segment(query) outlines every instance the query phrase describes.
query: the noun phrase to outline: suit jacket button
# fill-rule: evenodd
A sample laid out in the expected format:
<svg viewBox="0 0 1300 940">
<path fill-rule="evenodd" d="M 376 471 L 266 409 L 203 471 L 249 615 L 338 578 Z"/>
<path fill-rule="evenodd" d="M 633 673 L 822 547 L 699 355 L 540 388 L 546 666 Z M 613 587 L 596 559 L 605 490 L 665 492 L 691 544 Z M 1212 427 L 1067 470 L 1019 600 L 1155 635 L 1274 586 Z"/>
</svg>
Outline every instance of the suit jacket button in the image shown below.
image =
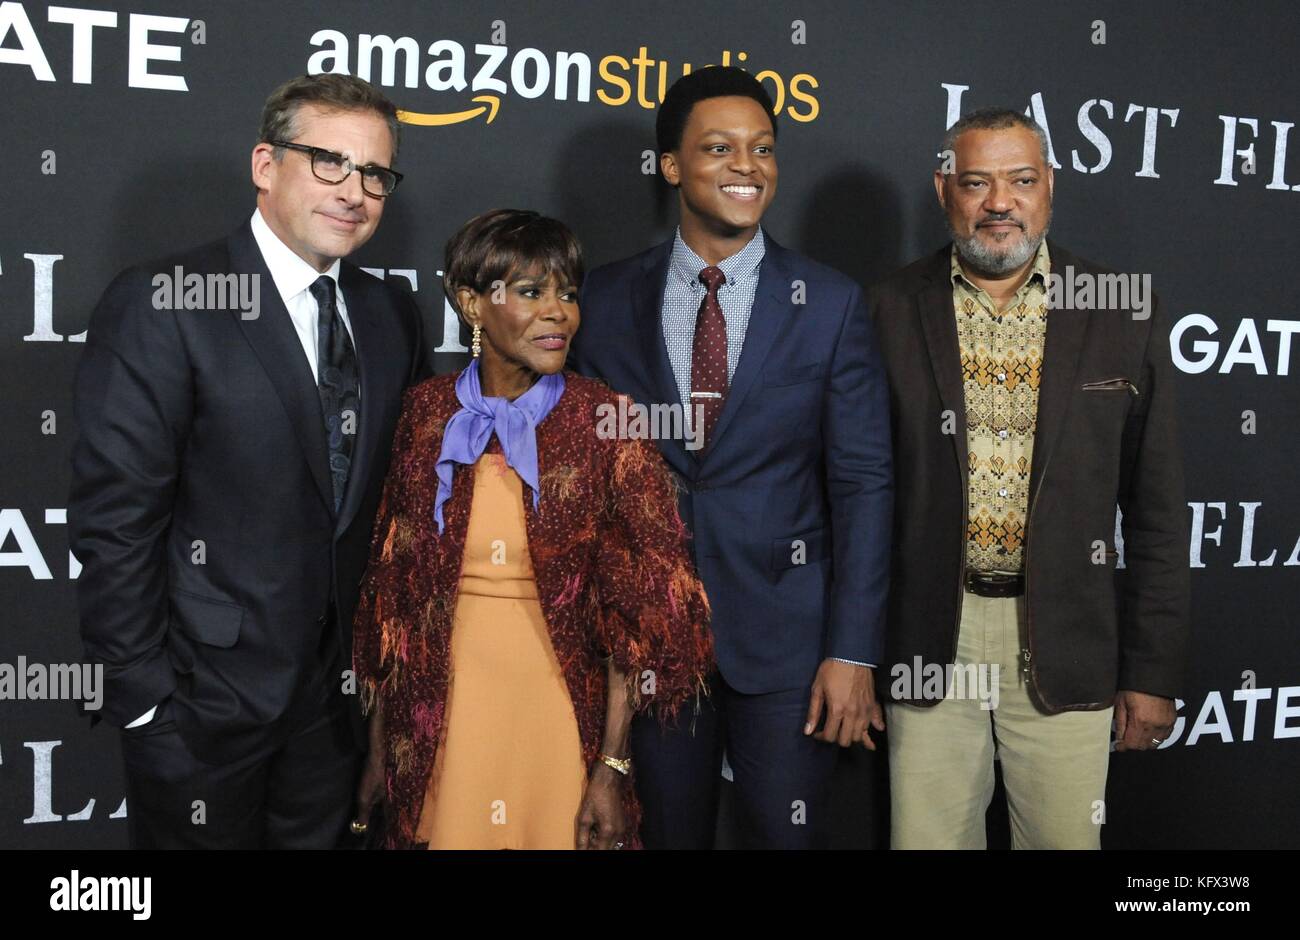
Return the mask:
<svg viewBox="0 0 1300 940">
<path fill-rule="evenodd" d="M 317 618 L 317 625 L 323 626 L 326 624 L 327 620 L 326 616 L 323 615 Z"/>
</svg>

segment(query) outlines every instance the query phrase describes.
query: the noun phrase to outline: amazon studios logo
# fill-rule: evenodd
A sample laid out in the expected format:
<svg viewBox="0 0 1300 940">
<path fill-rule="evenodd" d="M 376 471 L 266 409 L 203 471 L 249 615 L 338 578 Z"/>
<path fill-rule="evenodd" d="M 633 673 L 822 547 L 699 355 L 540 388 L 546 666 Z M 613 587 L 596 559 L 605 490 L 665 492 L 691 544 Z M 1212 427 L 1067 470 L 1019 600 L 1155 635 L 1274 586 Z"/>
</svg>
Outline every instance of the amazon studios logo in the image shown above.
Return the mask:
<svg viewBox="0 0 1300 940">
<path fill-rule="evenodd" d="M 693 69 L 691 62 L 675 65 L 651 55 L 649 47 L 641 45 L 634 57 L 610 54 L 596 60 L 584 52 L 556 51 L 553 56 L 535 48 L 508 49 L 505 21 L 493 21 L 489 43 L 477 43 L 471 51 L 458 41 L 440 38 L 427 46 L 428 62 L 421 75 L 421 42 L 410 36 L 359 34 L 354 44 L 344 32 L 332 29 L 317 30 L 308 41 L 319 50 L 310 55 L 306 72 L 352 74 L 386 88 L 399 84 L 409 90 L 424 85 L 434 92 L 475 92 L 474 107 L 441 113 L 401 110 L 398 117 L 407 124 L 430 126 L 454 124 L 484 116 L 487 124 L 495 120 L 503 95 L 511 94 L 530 100 L 549 94 L 557 101 L 591 102 L 594 70 L 596 79 L 595 98 L 611 108 L 635 103 L 648 111 L 658 107 L 672 81 Z M 788 78 L 771 68 L 753 73 L 771 92 L 776 113 L 805 124 L 816 119 L 821 107 L 814 93 L 819 81 L 809 73 L 797 73 Z M 747 67 L 748 52 L 723 50 L 719 64 Z M 791 22 L 790 41 L 795 47 L 806 44 L 806 27 L 801 19 Z"/>
</svg>

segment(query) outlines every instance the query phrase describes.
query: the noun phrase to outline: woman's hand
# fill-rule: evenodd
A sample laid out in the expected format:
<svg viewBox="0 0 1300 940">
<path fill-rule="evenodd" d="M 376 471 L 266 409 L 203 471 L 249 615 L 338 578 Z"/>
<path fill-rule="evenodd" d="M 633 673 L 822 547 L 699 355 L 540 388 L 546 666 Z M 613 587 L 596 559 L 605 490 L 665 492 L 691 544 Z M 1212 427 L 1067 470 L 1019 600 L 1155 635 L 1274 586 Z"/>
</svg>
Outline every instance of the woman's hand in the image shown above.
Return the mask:
<svg viewBox="0 0 1300 940">
<path fill-rule="evenodd" d="M 576 849 L 608 849 L 620 847 L 625 839 L 626 819 L 623 810 L 624 787 L 629 785 L 625 776 L 599 760 L 591 772 L 577 818 Z M 606 755 L 627 755 L 629 747 L 628 740 L 632 715 L 632 694 L 626 673 L 618 668 L 611 656 L 607 663 L 608 690 L 605 733 L 602 743 L 602 753 Z"/>
<path fill-rule="evenodd" d="M 369 748 L 364 768 L 358 785 L 355 799 L 356 807 L 353 822 L 364 826 L 368 824 L 374 807 L 386 798 L 386 744 L 384 738 L 384 730 L 382 708 L 376 707 L 369 724 Z"/>
<path fill-rule="evenodd" d="M 626 820 L 623 808 L 623 789 L 626 785 L 624 776 L 602 763 L 598 763 L 593 770 L 584 794 L 577 819 L 576 848 L 580 850 L 591 849 L 610 849 L 618 847 L 625 841 Z"/>
</svg>

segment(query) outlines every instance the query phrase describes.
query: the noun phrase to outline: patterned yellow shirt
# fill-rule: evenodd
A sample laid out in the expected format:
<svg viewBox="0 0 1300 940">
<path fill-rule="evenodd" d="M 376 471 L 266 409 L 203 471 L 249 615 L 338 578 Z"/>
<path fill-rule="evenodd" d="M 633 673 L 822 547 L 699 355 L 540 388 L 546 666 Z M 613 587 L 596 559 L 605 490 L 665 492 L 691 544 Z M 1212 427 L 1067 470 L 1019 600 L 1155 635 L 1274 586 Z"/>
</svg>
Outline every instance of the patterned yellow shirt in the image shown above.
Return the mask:
<svg viewBox="0 0 1300 940">
<path fill-rule="evenodd" d="M 1005 308 L 999 312 L 991 296 L 964 277 L 955 247 L 951 256 L 951 278 L 964 385 L 969 476 L 967 550 L 967 565 L 972 570 L 1021 572 L 1023 565 L 1023 549 L 1037 405 L 1046 329 L 1049 254 L 1045 239 L 1036 255 L 1028 277 Z"/>
</svg>

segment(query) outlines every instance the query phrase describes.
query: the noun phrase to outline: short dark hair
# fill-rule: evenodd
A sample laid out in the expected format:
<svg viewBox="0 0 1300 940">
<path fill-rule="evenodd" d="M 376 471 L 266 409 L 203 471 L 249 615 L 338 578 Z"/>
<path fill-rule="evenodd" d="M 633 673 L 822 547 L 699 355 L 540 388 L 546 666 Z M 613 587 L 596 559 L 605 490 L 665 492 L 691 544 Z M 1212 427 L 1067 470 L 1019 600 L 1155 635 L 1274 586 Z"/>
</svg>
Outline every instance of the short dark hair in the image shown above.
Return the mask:
<svg viewBox="0 0 1300 940">
<path fill-rule="evenodd" d="M 656 125 L 657 144 L 660 155 L 680 148 L 685 127 L 693 107 L 700 101 L 718 97 L 737 96 L 750 98 L 762 106 L 771 120 L 773 137 L 778 131 L 772 98 L 762 83 L 743 69 L 730 66 L 712 66 L 693 71 L 677 80 L 668 90 L 657 114 Z"/>
<path fill-rule="evenodd" d="M 458 314 L 462 314 L 456 295 L 456 289 L 468 288 L 479 294 L 487 293 L 496 281 L 509 281 L 513 275 L 526 274 L 554 275 L 565 286 L 580 287 L 585 273 L 581 247 L 573 233 L 560 221 L 529 210 L 493 209 L 476 216 L 465 223 L 448 241 L 445 251 L 443 285 L 445 295 Z"/>
<path fill-rule="evenodd" d="M 289 80 L 273 91 L 264 104 L 259 133 L 259 142 L 279 140 L 292 141 L 301 133 L 297 123 L 299 109 L 304 105 L 315 105 L 327 110 L 346 111 L 372 111 L 384 118 L 388 125 L 392 139 L 392 157 L 395 162 L 400 142 L 400 126 L 395 105 L 380 91 L 368 82 L 353 75 L 332 74 L 306 75 Z M 284 148 L 275 148 L 276 160 L 283 158 Z"/>
<path fill-rule="evenodd" d="M 1038 139 L 1044 164 L 1050 164 L 1048 140 L 1044 129 L 1034 120 L 1018 110 L 1002 107 L 986 107 L 968 113 L 955 122 L 947 132 L 940 148 L 940 159 L 943 160 L 943 154 L 955 148 L 955 141 L 964 132 L 970 130 L 1002 130 L 1014 127 L 1022 127 L 1032 131 Z"/>
</svg>

